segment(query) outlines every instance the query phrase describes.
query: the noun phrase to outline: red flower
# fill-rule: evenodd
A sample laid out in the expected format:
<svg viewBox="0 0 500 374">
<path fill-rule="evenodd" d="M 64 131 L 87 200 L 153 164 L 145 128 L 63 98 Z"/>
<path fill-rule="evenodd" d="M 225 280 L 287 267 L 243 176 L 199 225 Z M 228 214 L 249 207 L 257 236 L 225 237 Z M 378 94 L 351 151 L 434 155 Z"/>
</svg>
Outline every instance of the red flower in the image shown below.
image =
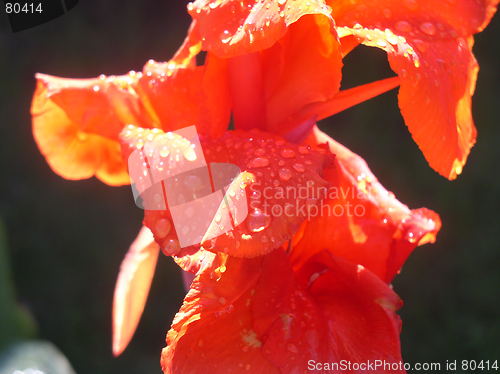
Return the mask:
<svg viewBox="0 0 500 374">
<path fill-rule="evenodd" d="M 95 176 L 112 186 L 129 183 L 125 165 L 131 152 L 166 161 L 171 153 L 183 151 L 163 133 L 196 124 L 207 163 L 233 163 L 242 171 L 233 189 L 247 191 L 249 216 L 227 233 L 182 250 L 175 236 L 170 210 L 145 210 L 144 226 L 123 262 L 116 288 L 114 306 L 114 354 L 122 353 L 131 338 L 142 312 L 160 248 L 172 256 L 183 269 L 197 275 L 167 337 L 168 346 L 161 357 L 165 373 L 251 370 L 264 373 L 304 371 L 309 360 L 333 362 L 344 359 L 359 362 L 377 358 L 400 362 L 398 309 L 400 301 L 387 285 L 416 246 L 434 241 L 441 224 L 438 215 L 426 209 L 411 210 L 383 188 L 361 158 L 323 134 L 314 122 L 401 84 L 399 102 L 405 121 L 431 166 L 450 180 L 459 174 L 475 138 L 475 131 L 470 114 L 470 102 L 477 68 L 470 50 L 471 35 L 484 27 L 493 13 L 496 2 L 456 0 L 454 6 L 423 1 L 333 2 L 333 12 L 322 0 L 266 1 L 196 1 L 188 7 L 194 20 L 185 43 L 171 61 L 166 63 L 148 62 L 141 73 L 82 80 L 73 80 L 39 75 L 32 109 L 34 137 L 52 169 L 69 180 Z M 387 50 L 393 70 L 400 76 L 339 92 L 342 57 L 360 42 Z M 280 187 L 310 191 L 327 188 L 338 193 L 319 197 L 268 197 L 262 192 Z M 265 203 L 284 210 L 295 203 L 293 214 L 275 214 L 266 210 Z M 208 51 L 206 63 L 196 66 L 194 57 L 203 49 Z M 226 131 L 232 114 L 237 131 Z M 309 215 L 314 209 L 327 209 L 330 214 Z M 210 228 L 220 224 L 215 215 Z M 260 194 L 253 204 L 251 192 Z M 359 212 L 347 213 L 354 206 Z M 201 360 L 192 359 L 194 351 Z M 258 224 L 252 223 L 258 213 Z"/>
</svg>

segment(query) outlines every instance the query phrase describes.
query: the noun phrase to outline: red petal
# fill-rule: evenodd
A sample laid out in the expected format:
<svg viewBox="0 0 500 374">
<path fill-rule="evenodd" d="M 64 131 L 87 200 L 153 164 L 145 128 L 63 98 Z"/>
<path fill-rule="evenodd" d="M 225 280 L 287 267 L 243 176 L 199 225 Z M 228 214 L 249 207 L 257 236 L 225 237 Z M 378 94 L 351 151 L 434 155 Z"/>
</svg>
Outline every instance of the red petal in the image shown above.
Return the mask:
<svg viewBox="0 0 500 374">
<path fill-rule="evenodd" d="M 410 132 L 432 168 L 449 179 L 454 179 L 461 172 L 471 148 L 475 144 L 476 132 L 471 113 L 471 98 L 475 85 L 477 70 L 477 65 L 471 51 L 472 43 L 468 38 L 486 26 L 494 12 L 498 1 L 479 1 L 459 0 L 451 2 L 419 1 L 412 0 L 403 2 L 391 0 L 359 1 L 335 1 L 334 14 L 340 36 L 354 35 L 367 45 L 382 48 L 389 54 L 389 59 L 392 69 L 401 77 L 401 88 L 399 98 L 400 108 Z"/>
<path fill-rule="evenodd" d="M 325 5 L 324 0 L 302 0 L 274 1 L 268 0 L 257 2 L 250 0 L 235 1 L 231 0 L 198 0 L 188 5 L 189 12 L 195 21 L 199 32 L 203 37 L 203 48 L 221 57 L 232 57 L 262 50 L 270 47 L 284 35 L 288 27 L 304 15 L 313 14 L 319 14 L 330 18 L 331 9 Z"/>
<path fill-rule="evenodd" d="M 215 261 L 211 269 L 199 275 L 195 280 L 190 291 L 167 336 L 167 345 L 162 354 L 162 366 L 165 373 L 225 373 L 245 371 L 260 373 L 288 373 L 305 371 L 311 359 L 317 362 L 338 362 L 345 360 L 360 362 L 377 359 L 398 363 L 401 359 L 399 348 L 399 319 L 394 311 L 400 306 L 400 300 L 391 289 L 366 269 L 335 258 L 325 253 L 317 257 L 297 273 L 292 271 L 288 258 L 284 251 L 278 250 L 269 255 L 249 260 L 230 258 L 224 264 L 224 271 L 214 278 L 212 270 L 220 267 L 220 262 Z M 375 373 L 392 372 L 380 370 L 367 371 Z"/>
<path fill-rule="evenodd" d="M 327 143 L 332 153 L 336 155 L 337 167 L 326 171 L 325 177 L 333 186 L 329 192 L 329 199 L 320 204 L 320 211 L 294 240 L 299 243 L 293 253 L 299 262 L 305 262 L 315 253 L 311 248 L 317 252 L 327 248 L 335 255 L 364 266 L 385 281 L 390 282 L 416 246 L 434 241 L 441 224 L 439 216 L 426 208 L 411 210 L 399 201 L 379 183 L 368 167 L 363 159 L 315 128 L 309 143 Z"/>
<path fill-rule="evenodd" d="M 305 108 L 333 100 L 338 93 L 341 79 L 342 55 L 340 44 L 335 31 L 327 18 L 318 16 L 314 17 L 306 17 L 290 26 L 285 36 L 274 46 L 268 50 L 262 52 L 267 112 L 265 130 L 282 135 L 306 120 L 315 117 L 305 117 L 301 115 Z M 290 7 L 300 6 L 296 0 Z"/>
<path fill-rule="evenodd" d="M 156 266 L 159 253 L 159 246 L 154 242 L 152 233 L 148 228 L 143 227 L 135 240 L 130 247 L 121 265 L 115 289 L 113 305 L 113 354 L 116 356 L 120 355 L 125 349 L 134 335 L 145 305 Z"/>
<path fill-rule="evenodd" d="M 197 211 L 197 218 L 207 217 L 206 223 L 201 222 L 204 235 L 203 246 L 208 250 L 226 252 L 237 257 L 251 257 L 264 254 L 278 247 L 291 237 L 307 215 L 308 206 L 318 204 L 320 199 L 309 199 L 314 190 L 325 186 L 325 182 L 320 176 L 330 157 L 326 151 L 313 151 L 306 147 L 288 143 L 276 136 L 256 131 L 252 132 L 231 131 L 216 139 L 201 137 L 201 146 L 205 156 L 185 161 L 183 144 L 188 144 L 186 149 L 192 150 L 189 142 L 183 143 L 177 134 L 164 134 L 158 131 L 140 129 L 129 127 L 123 134 L 125 157 L 136 151 L 146 159 L 150 169 L 146 169 L 162 186 L 158 193 L 165 203 L 156 210 L 146 207 L 145 223 L 153 232 L 157 241 L 168 254 L 181 256 L 189 253 L 179 252 L 179 243 L 174 243 L 175 237 L 171 214 L 172 207 L 165 211 L 171 196 L 162 191 L 168 191 L 168 186 L 164 184 L 165 178 L 178 171 L 205 168 L 207 174 L 203 186 L 210 189 L 195 198 L 188 198 L 180 206 L 187 215 L 189 211 L 187 203 L 201 203 L 201 198 L 218 191 L 209 185 L 217 186 L 221 183 L 215 180 L 213 164 L 235 164 L 241 172 L 226 189 L 223 201 L 216 200 L 217 207 L 209 208 L 207 202 L 203 207 L 191 208 L 191 214 Z M 187 230 L 186 225 L 175 227 L 179 238 L 179 230 Z M 243 195 L 247 204 L 237 202 Z M 162 150 L 168 150 L 168 155 L 162 157 Z M 225 227 L 231 227 L 230 231 L 223 233 Z M 138 177 L 142 178 L 143 171 L 139 170 Z M 218 231 L 222 232 L 219 236 L 211 234 Z M 210 168 L 212 175 L 208 174 L 207 164 Z M 287 187 L 295 193 L 287 193 Z"/>
<path fill-rule="evenodd" d="M 38 82 L 32 105 L 33 133 L 40 150 L 53 170 L 66 179 L 85 179 L 95 175 L 104 182 L 111 185 L 121 185 L 129 183 L 129 179 L 120 156 L 120 148 L 117 141 L 118 134 L 126 123 L 144 122 L 143 109 L 132 87 L 136 81 L 135 76 L 106 77 L 91 79 L 66 79 L 37 74 Z"/>
</svg>

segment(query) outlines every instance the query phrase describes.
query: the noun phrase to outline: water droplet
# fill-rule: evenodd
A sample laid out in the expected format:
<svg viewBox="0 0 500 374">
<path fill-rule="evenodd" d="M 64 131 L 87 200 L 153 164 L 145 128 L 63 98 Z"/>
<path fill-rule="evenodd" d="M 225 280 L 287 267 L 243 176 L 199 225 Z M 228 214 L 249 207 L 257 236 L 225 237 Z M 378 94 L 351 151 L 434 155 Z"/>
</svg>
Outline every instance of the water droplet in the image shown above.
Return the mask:
<svg viewBox="0 0 500 374">
<path fill-rule="evenodd" d="M 259 148 L 255 150 L 255 155 L 258 156 L 262 156 L 266 154 L 266 152 L 263 148 Z"/>
<path fill-rule="evenodd" d="M 420 30 L 424 33 L 430 36 L 434 35 L 436 32 L 436 28 L 434 24 L 430 22 L 425 22 L 420 25 Z"/>
<path fill-rule="evenodd" d="M 290 169 L 286 168 L 281 168 L 279 171 L 279 176 L 283 181 L 287 181 L 291 179 L 292 175 L 292 171 Z"/>
<path fill-rule="evenodd" d="M 304 146 L 300 146 L 298 149 L 299 153 L 304 155 L 309 154 L 309 150 L 308 147 Z"/>
<path fill-rule="evenodd" d="M 184 158 L 188 161 L 194 161 L 198 158 L 197 157 L 195 150 L 190 146 L 185 149 L 184 148 L 183 154 Z"/>
<path fill-rule="evenodd" d="M 291 158 L 295 157 L 295 153 L 292 149 L 286 148 L 280 152 L 280 153 L 282 157 L 287 158 Z"/>
<path fill-rule="evenodd" d="M 406 33 L 411 31 L 412 29 L 412 27 L 410 23 L 406 21 L 398 21 L 396 24 L 396 29 L 400 31 L 400 32 L 404 32 Z"/>
<path fill-rule="evenodd" d="M 292 166 L 296 171 L 301 173 L 305 171 L 305 168 L 303 164 L 299 163 L 296 163 Z"/>
<path fill-rule="evenodd" d="M 263 231 L 265 229 L 269 226 L 271 221 L 271 217 L 267 214 L 258 209 L 255 209 L 254 211 L 250 213 L 247 219 L 247 226 L 250 231 L 254 232 L 254 233 Z"/>
<path fill-rule="evenodd" d="M 417 0 L 405 0 L 404 2 L 407 7 L 411 10 L 415 10 L 419 7 L 418 6 Z"/>
<path fill-rule="evenodd" d="M 167 146 L 163 146 L 160 150 L 160 156 L 163 157 L 167 157 L 170 153 L 170 151 L 168 147 Z"/>
<path fill-rule="evenodd" d="M 287 349 L 289 352 L 297 354 L 299 351 L 296 345 L 295 345 L 291 343 L 290 343 L 288 344 L 287 345 Z"/>
<path fill-rule="evenodd" d="M 158 220 L 155 226 L 155 230 L 157 235 L 159 238 L 163 238 L 167 236 L 170 232 L 171 228 L 171 224 L 169 220 L 164 218 Z"/>
<path fill-rule="evenodd" d="M 165 255 L 170 256 L 175 255 L 178 251 L 180 248 L 180 246 L 178 240 L 174 239 L 168 239 L 165 243 L 162 248 L 162 251 Z"/>
<path fill-rule="evenodd" d="M 251 168 L 257 168 L 266 167 L 270 165 L 269 159 L 268 159 L 264 157 L 257 157 L 255 158 L 249 162 L 248 167 Z"/>
<path fill-rule="evenodd" d="M 415 243 L 416 242 L 416 238 L 414 233 L 412 232 L 408 232 L 406 236 L 407 240 L 411 243 Z"/>
</svg>

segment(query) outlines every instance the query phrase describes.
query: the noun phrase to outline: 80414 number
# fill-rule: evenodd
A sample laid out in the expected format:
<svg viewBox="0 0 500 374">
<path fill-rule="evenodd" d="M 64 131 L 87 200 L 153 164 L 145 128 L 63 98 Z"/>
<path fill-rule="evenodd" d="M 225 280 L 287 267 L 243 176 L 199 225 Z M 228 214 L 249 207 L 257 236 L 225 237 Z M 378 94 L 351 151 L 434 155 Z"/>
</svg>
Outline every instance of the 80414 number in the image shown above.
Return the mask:
<svg viewBox="0 0 500 374">
<path fill-rule="evenodd" d="M 8 14 L 21 14 L 23 13 L 28 14 L 43 13 L 42 5 L 41 2 L 37 3 L 31 2 L 33 3 L 26 3 L 28 2 L 23 3 L 19 2 L 8 2 L 6 3 L 5 4 L 5 12 Z"/>
</svg>

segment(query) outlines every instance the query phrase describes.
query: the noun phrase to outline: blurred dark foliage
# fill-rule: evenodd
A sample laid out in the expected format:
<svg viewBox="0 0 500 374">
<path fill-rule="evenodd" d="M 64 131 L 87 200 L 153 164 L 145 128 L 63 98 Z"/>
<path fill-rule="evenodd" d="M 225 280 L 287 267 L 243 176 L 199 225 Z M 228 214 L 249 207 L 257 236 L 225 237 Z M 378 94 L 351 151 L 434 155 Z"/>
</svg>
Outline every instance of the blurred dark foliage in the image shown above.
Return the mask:
<svg viewBox="0 0 500 374">
<path fill-rule="evenodd" d="M 122 357 L 115 359 L 111 356 L 110 312 L 114 284 L 121 259 L 140 226 L 142 212 L 134 207 L 129 187 L 111 188 L 93 180 L 74 182 L 63 180 L 51 171 L 37 149 L 31 134 L 29 108 L 34 86 L 33 73 L 40 72 L 69 77 L 85 77 L 139 70 L 147 59 L 167 60 L 182 42 L 189 23 L 184 1 L 83 0 L 65 16 L 40 26 L 13 35 L 8 28 L 7 19 L 0 19 L 0 172 L 0 216 L 6 227 L 12 276 L 19 300 L 37 322 L 39 337 L 53 342 L 66 354 L 78 373 L 109 374 L 114 373 L 139 374 L 159 372 L 159 357 L 166 331 L 183 298 L 182 282 L 176 266 L 169 259 L 161 258 L 145 314 L 134 340 Z M 500 248 L 499 241 L 500 176 L 496 172 L 500 158 L 499 55 L 500 21 L 498 17 L 476 40 L 475 52 L 481 67 L 474 103 L 475 118 L 479 129 L 479 138 L 462 176 L 455 182 L 448 182 L 429 168 L 405 127 L 398 110 L 395 90 L 320 123 L 330 134 L 366 159 L 383 184 L 413 208 L 425 206 L 440 212 L 444 224 L 437 243 L 417 249 L 395 282 L 395 288 L 404 300 L 402 343 L 406 361 L 444 361 L 448 359 L 500 359 L 500 271 Z M 360 47 L 345 59 L 345 87 L 390 76 L 384 52 Z"/>
</svg>

